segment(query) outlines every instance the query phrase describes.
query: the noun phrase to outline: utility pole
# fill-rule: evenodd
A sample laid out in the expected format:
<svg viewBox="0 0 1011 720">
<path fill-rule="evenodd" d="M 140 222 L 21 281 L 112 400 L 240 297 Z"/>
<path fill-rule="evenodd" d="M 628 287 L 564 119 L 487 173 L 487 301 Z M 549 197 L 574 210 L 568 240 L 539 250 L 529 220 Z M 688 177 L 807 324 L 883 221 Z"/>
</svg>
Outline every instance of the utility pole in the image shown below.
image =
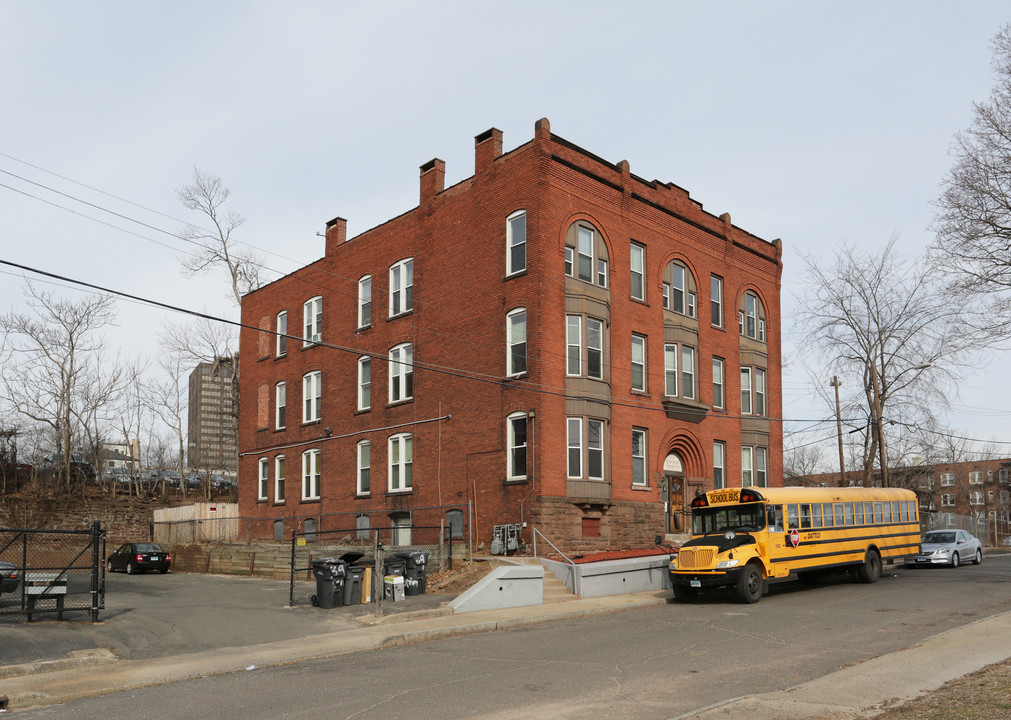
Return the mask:
<svg viewBox="0 0 1011 720">
<path fill-rule="evenodd" d="M 839 481 L 839 487 L 845 486 L 845 468 L 843 446 L 839 392 L 839 388 L 841 384 L 837 376 L 833 376 L 831 384 L 835 390 L 836 415 L 840 474 Z"/>
</svg>

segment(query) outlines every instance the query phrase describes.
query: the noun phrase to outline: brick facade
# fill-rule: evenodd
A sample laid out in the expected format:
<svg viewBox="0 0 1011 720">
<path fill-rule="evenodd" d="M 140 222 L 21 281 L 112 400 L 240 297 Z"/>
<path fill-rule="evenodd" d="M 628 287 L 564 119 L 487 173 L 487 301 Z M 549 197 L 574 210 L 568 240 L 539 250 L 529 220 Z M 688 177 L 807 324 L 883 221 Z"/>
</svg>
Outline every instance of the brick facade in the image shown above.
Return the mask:
<svg viewBox="0 0 1011 720">
<path fill-rule="evenodd" d="M 324 258 L 246 296 L 242 306 L 239 495 L 240 515 L 265 520 L 298 515 L 321 529 L 358 515 L 377 528 L 411 516 L 415 525 L 430 523 L 436 508 L 463 510 L 466 536 L 488 547 L 495 525 L 527 522 L 523 541 L 535 526 L 562 549 L 586 551 L 645 546 L 680 518 L 665 515 L 663 489 L 676 489 L 671 506 L 681 509 L 694 491 L 714 487 L 714 442 L 723 442 L 725 485 L 742 484 L 745 446 L 750 448 L 752 482 L 782 484 L 781 425 L 768 419 L 781 417 L 780 297 L 781 244 L 760 239 L 733 225 L 728 215 L 713 216 L 676 185 L 632 176 L 627 162 L 612 164 L 552 134 L 547 120 L 540 120 L 533 140 L 503 155 L 501 132 L 492 129 L 475 138 L 475 175 L 445 189 L 445 164 L 436 158 L 421 167 L 419 207 L 348 240 L 342 217 L 328 222 Z M 370 492 L 357 493 L 359 442 L 370 442 Z M 362 277 L 371 276 L 371 321 L 359 328 L 359 286 Z M 303 453 L 318 451 L 319 491 L 302 483 Z M 359 361 L 367 357 L 371 367 L 370 406 L 359 410 Z M 391 453 L 406 451 L 406 434 L 410 434 L 412 485 L 398 488 L 408 470 L 402 461 L 391 471 Z M 713 357 L 723 359 L 723 408 L 714 408 Z M 722 282 L 722 323 L 711 323 L 712 275 Z M 284 311 L 288 336 L 282 353 L 272 332 Z M 275 489 L 278 455 L 285 456 L 284 502 Z M 742 367 L 748 368 L 751 408 L 742 408 Z M 284 382 L 284 427 L 278 427 L 277 383 Z M 677 388 L 667 380 L 667 359 L 678 359 Z M 633 243 L 644 253 L 641 275 L 632 265 Z M 305 332 L 315 333 L 318 307 L 320 343 L 305 345 Z M 633 336 L 645 345 L 641 364 L 633 354 Z M 633 432 L 643 456 L 633 472 Z M 413 366 L 395 363 L 409 347 Z M 407 294 L 407 260 L 412 261 L 413 281 Z M 524 227 L 509 224 L 522 213 Z M 316 371 L 322 388 L 316 403 Z M 262 460 L 266 483 L 259 485 Z"/>
</svg>

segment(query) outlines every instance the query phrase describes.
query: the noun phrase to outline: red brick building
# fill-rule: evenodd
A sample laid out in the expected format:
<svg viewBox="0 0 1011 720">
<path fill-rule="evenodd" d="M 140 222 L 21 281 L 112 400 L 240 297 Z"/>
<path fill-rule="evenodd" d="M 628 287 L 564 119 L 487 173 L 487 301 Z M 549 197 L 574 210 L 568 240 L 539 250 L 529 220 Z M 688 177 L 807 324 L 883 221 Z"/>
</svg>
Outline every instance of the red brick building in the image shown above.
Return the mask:
<svg viewBox="0 0 1011 720">
<path fill-rule="evenodd" d="M 542 118 L 531 141 L 503 154 L 501 132 L 493 129 L 475 137 L 475 175 L 447 189 L 444 163 L 436 158 L 421 167 L 419 206 L 349 240 L 342 217 L 328 222 L 323 258 L 243 298 L 244 329 L 241 336 L 240 513 L 261 520 L 255 533 L 268 536 L 296 526 L 331 529 L 447 524 L 477 546 L 489 547 L 496 526 L 514 525 L 528 543 L 534 527 L 565 552 L 646 546 L 659 533 L 681 527 L 683 506 L 697 491 L 721 486 L 782 485 L 781 417 L 780 295 L 781 243 L 765 241 L 733 225 L 728 215 L 712 216 L 681 187 L 635 177 L 625 161 L 613 165 L 553 134 Z"/>
</svg>

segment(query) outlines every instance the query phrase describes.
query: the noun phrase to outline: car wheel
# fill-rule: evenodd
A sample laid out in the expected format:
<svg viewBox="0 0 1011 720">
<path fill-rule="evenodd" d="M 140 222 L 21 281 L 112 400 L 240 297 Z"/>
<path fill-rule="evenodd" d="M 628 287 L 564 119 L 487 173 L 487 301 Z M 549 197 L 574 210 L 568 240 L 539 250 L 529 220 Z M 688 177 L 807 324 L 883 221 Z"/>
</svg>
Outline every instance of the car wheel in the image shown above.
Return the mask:
<svg viewBox="0 0 1011 720">
<path fill-rule="evenodd" d="M 106 568 L 106 569 L 108 573 L 112 573 L 113 572 L 113 568 L 112 564 L 110 559 L 110 561 L 107 561 Z"/>
<path fill-rule="evenodd" d="M 761 599 L 763 586 L 761 574 L 755 564 L 748 564 L 744 569 L 739 577 L 737 585 L 737 593 L 740 600 L 745 603 L 750 604 L 756 603 Z"/>
<path fill-rule="evenodd" d="M 696 588 L 675 585 L 673 588 L 673 594 L 678 601 L 682 603 L 689 603 L 697 599 L 698 592 Z"/>
<path fill-rule="evenodd" d="M 952 568 L 957 568 L 959 565 L 959 554 L 955 551 L 952 556 L 951 562 L 950 564 Z"/>
<path fill-rule="evenodd" d="M 133 562 L 129 562 L 127 565 L 126 570 L 127 574 L 132 575 L 136 573 L 136 568 Z"/>
<path fill-rule="evenodd" d="M 865 583 L 876 583 L 880 578 L 882 570 L 882 564 L 880 556 L 876 550 L 871 549 L 866 553 L 865 562 L 858 568 L 858 576 L 861 581 Z"/>
<path fill-rule="evenodd" d="M 983 557 L 982 550 L 978 547 L 972 564 L 979 565 L 983 562 Z"/>
</svg>

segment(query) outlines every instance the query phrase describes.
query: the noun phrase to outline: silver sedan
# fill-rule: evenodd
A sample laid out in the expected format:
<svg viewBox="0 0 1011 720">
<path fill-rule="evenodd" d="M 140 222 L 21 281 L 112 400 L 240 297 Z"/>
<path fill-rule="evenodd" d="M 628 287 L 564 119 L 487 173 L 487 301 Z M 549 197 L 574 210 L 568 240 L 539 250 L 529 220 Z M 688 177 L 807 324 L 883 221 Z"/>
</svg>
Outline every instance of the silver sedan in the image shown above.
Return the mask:
<svg viewBox="0 0 1011 720">
<path fill-rule="evenodd" d="M 943 564 L 956 567 L 963 561 L 970 561 L 974 564 L 981 564 L 983 559 L 982 549 L 980 541 L 965 530 L 949 529 L 951 530 L 936 530 L 925 533 L 922 537 L 920 551 L 914 561 L 914 565 Z"/>
</svg>

